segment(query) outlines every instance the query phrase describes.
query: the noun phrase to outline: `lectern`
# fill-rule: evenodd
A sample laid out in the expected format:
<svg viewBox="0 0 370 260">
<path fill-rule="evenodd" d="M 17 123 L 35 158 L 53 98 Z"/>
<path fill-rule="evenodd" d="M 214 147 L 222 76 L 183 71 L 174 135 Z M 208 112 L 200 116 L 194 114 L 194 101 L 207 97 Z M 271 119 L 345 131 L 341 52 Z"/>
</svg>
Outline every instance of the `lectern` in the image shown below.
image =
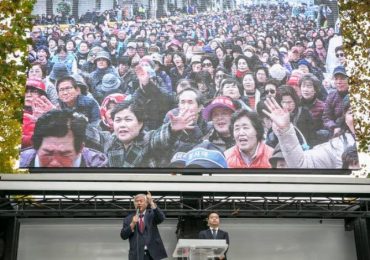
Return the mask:
<svg viewBox="0 0 370 260">
<path fill-rule="evenodd" d="M 212 259 L 215 257 L 219 257 L 223 255 L 227 249 L 228 245 L 225 240 L 201 239 L 179 239 L 173 254 L 173 257 L 182 258 L 190 260 L 203 260 Z"/>
</svg>

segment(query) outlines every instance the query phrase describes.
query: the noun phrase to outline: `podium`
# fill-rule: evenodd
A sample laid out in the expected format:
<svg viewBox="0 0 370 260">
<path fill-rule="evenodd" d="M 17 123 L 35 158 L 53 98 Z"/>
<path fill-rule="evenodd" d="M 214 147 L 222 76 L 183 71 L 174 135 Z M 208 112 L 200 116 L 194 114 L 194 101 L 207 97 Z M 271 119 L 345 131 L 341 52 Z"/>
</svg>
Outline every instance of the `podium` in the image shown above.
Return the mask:
<svg viewBox="0 0 370 260">
<path fill-rule="evenodd" d="M 173 257 L 180 258 L 186 258 L 189 260 L 201 260 L 214 259 L 212 258 L 223 256 L 228 247 L 226 240 L 202 239 L 179 239 L 173 254 Z"/>
</svg>

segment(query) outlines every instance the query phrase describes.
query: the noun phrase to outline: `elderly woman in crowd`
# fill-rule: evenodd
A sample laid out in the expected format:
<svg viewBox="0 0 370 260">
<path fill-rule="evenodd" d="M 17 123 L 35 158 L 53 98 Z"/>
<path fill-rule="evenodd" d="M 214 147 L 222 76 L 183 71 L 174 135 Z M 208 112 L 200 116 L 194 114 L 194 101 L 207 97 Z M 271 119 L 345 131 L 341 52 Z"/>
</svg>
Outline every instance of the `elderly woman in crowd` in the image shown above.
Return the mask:
<svg viewBox="0 0 370 260">
<path fill-rule="evenodd" d="M 264 129 L 262 123 L 258 117 L 257 113 L 244 110 L 240 110 L 233 114 L 231 122 L 231 128 L 236 145 L 225 151 L 227 162 L 229 168 L 271 168 L 269 160 L 274 150 L 263 142 Z"/>
<path fill-rule="evenodd" d="M 176 140 L 177 134 L 183 130 L 188 130 L 193 128 L 194 114 L 188 111 L 177 116 L 170 114 L 170 123 L 164 124 L 158 129 L 147 132 L 143 130 L 144 122 L 143 113 L 142 109 L 130 101 L 125 101 L 115 107 L 111 113 L 113 124 L 113 135 L 109 132 L 100 131 L 93 127 L 89 126 L 86 131 L 87 140 L 87 144 L 103 152 L 107 155 L 110 167 L 125 167 L 129 168 L 136 167 L 156 167 L 158 164 L 155 158 L 162 151 L 166 151 Z"/>
<path fill-rule="evenodd" d="M 99 127 L 100 127 L 102 131 L 106 131 L 113 132 L 113 121 L 111 115 L 111 113 L 116 106 L 126 100 L 130 100 L 131 96 L 127 96 L 123 94 L 115 93 L 116 94 L 107 95 L 109 96 L 105 97 L 101 105 L 100 110 L 101 121 Z"/>
<path fill-rule="evenodd" d="M 320 83 L 318 79 L 312 74 L 308 74 L 303 76 L 299 82 L 299 86 L 301 91 L 301 101 L 300 105 L 305 108 L 309 110 L 313 121 L 313 127 L 317 134 L 318 139 L 318 143 L 320 143 L 328 140 L 330 132 L 324 128 L 322 117 L 324 111 L 325 103 L 317 98 L 320 92 Z"/>
</svg>

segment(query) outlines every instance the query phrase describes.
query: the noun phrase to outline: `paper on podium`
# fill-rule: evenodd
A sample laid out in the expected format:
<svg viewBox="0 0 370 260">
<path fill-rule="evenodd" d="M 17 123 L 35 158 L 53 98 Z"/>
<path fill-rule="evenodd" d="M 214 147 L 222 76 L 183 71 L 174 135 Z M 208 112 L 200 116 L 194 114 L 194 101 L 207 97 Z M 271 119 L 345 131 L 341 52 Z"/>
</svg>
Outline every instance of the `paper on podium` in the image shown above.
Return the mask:
<svg viewBox="0 0 370 260">
<path fill-rule="evenodd" d="M 179 239 L 173 254 L 173 257 L 187 257 L 192 260 L 199 259 L 203 260 L 208 258 L 217 257 L 223 256 L 228 247 L 226 240 L 202 239 Z"/>
</svg>

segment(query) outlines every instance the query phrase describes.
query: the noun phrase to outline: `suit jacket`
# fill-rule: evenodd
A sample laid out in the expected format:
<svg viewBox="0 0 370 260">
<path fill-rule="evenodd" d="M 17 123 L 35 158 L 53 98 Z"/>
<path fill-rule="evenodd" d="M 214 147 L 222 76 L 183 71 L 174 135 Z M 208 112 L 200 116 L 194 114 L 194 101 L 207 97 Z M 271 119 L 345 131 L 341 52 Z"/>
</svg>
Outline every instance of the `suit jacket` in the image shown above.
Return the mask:
<svg viewBox="0 0 370 260">
<path fill-rule="evenodd" d="M 157 226 L 164 221 L 165 217 L 163 212 L 157 207 L 156 209 L 147 209 L 144 218 L 144 232 L 142 233 L 138 230 L 139 222 L 135 228 L 133 232 L 131 229 L 130 224 L 136 212 L 132 213 L 126 217 L 123 221 L 123 227 L 121 231 L 121 238 L 125 240 L 129 238 L 129 260 L 144 260 L 144 246 L 146 245 L 150 255 L 155 260 L 159 260 L 167 257 L 167 255 Z"/>
<path fill-rule="evenodd" d="M 216 239 L 220 239 L 220 240 L 224 239 L 229 246 L 230 244 L 228 232 L 224 231 L 220 229 L 219 228 L 217 234 Z M 199 232 L 199 239 L 214 239 L 212 233 L 210 229 L 208 229 Z M 228 248 L 225 252 L 225 260 L 227 260 L 226 254 L 228 250 Z M 217 260 L 220 258 L 214 258 Z"/>
</svg>

